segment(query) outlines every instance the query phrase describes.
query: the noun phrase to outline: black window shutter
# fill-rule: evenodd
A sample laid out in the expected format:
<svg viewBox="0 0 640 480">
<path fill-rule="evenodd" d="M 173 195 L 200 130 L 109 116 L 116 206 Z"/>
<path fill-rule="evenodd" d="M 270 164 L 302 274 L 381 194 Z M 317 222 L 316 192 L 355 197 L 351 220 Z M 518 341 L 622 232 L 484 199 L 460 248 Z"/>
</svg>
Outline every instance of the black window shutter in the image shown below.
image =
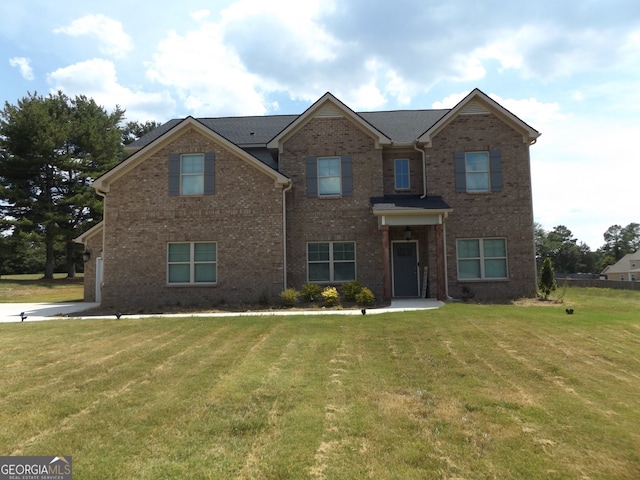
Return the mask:
<svg viewBox="0 0 640 480">
<path fill-rule="evenodd" d="M 317 165 L 317 157 L 307 157 L 306 162 L 306 185 L 307 197 L 318 197 Z"/>
<path fill-rule="evenodd" d="M 349 155 L 345 155 L 341 157 L 341 164 L 342 186 L 342 196 L 351 196 L 353 192 L 353 186 L 352 163 L 352 157 Z"/>
<path fill-rule="evenodd" d="M 215 191 L 215 156 L 214 152 L 206 152 L 204 155 L 204 195 L 213 195 Z"/>
<path fill-rule="evenodd" d="M 180 193 L 180 154 L 173 153 L 169 155 L 168 162 L 168 192 L 169 196 L 178 196 Z"/>
<path fill-rule="evenodd" d="M 501 150 L 492 150 L 490 153 L 490 163 L 491 185 L 491 192 L 501 192 L 503 188 L 503 180 L 501 164 Z"/>
<path fill-rule="evenodd" d="M 455 151 L 454 154 L 455 178 L 456 192 L 467 192 L 466 183 L 466 169 L 465 152 L 461 151 Z"/>
</svg>

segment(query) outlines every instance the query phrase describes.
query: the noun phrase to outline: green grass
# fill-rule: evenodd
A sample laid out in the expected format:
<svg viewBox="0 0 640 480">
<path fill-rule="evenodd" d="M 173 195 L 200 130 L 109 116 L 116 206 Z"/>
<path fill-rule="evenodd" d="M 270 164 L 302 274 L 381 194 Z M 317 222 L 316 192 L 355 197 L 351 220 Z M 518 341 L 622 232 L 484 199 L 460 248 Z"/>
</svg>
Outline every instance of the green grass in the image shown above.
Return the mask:
<svg viewBox="0 0 640 480">
<path fill-rule="evenodd" d="M 83 298 L 83 274 L 79 274 L 73 279 L 66 278 L 67 274 L 54 274 L 54 280 L 43 280 L 41 274 L 25 274 L 23 275 L 3 275 L 0 279 L 0 303 L 27 303 L 58 302 L 81 301 Z"/>
<path fill-rule="evenodd" d="M 0 324 L 0 455 L 73 455 L 74 478 L 89 479 L 463 479 L 640 479 L 640 292 L 568 288 L 563 304 L 533 303 L 529 306 L 450 304 L 432 311 L 356 316 L 324 316 L 78 320 Z M 563 312 L 568 305 L 576 310 L 572 316 Z"/>
</svg>

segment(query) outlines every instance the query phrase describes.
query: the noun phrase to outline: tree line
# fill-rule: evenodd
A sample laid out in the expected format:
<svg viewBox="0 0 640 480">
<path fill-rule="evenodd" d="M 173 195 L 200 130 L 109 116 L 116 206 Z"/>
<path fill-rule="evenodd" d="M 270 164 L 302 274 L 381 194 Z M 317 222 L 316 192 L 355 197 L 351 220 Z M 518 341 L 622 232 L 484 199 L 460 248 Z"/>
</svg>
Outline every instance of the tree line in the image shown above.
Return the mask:
<svg viewBox="0 0 640 480">
<path fill-rule="evenodd" d="M 604 245 L 592 252 L 589 246 L 575 238 L 570 230 L 564 225 L 557 226 L 550 231 L 546 231 L 540 224 L 535 223 L 535 234 L 536 259 L 539 271 L 545 258 L 550 258 L 556 273 L 570 274 L 583 273 L 599 274 L 606 266 L 615 263 L 628 253 L 632 253 L 640 249 L 640 223 L 631 223 L 626 226 L 612 225 L 603 233 Z"/>
<path fill-rule="evenodd" d="M 44 278 L 53 278 L 53 272 L 66 271 L 69 277 L 73 277 L 78 269 L 82 269 L 82 247 L 72 241 L 81 233 L 102 220 L 103 202 L 90 187 L 93 180 L 118 164 L 127 156 L 123 147 L 159 125 L 154 122 L 126 122 L 123 109 L 118 106 L 110 113 L 85 96 L 70 97 L 59 92 L 45 96 L 29 94 L 13 105 L 6 102 L 0 116 L 0 274 L 44 272 Z"/>
</svg>

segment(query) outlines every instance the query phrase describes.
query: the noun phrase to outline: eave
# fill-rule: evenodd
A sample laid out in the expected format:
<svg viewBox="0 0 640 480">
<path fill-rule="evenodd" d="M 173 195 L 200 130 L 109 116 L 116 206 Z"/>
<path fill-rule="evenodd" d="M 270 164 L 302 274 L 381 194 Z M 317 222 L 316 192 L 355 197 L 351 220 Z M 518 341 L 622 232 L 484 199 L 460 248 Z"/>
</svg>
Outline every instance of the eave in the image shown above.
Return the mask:
<svg viewBox="0 0 640 480">
<path fill-rule="evenodd" d="M 92 187 L 98 191 L 105 193 L 109 192 L 112 183 L 126 174 L 165 146 L 179 135 L 192 129 L 203 135 L 245 161 L 255 168 L 274 179 L 276 186 L 282 187 L 290 184 L 290 179 L 262 162 L 242 149 L 192 117 L 187 117 L 155 140 L 136 152 L 121 163 L 94 181 Z"/>
<path fill-rule="evenodd" d="M 433 139 L 436 135 L 461 114 L 465 114 L 465 109 L 470 109 L 474 103 L 484 109 L 489 113 L 493 114 L 517 131 L 521 132 L 524 143 L 529 144 L 535 143 L 536 139 L 542 134 L 488 96 L 480 90 L 476 88 L 471 92 L 437 122 L 420 136 L 417 140 L 417 142 L 431 148 Z"/>
</svg>

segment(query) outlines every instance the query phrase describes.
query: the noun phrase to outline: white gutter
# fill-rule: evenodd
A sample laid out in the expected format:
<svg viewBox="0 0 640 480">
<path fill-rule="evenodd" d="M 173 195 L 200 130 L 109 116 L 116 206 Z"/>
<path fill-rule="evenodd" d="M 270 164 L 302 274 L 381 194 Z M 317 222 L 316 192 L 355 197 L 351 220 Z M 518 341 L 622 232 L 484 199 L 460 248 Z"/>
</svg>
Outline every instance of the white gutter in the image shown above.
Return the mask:
<svg viewBox="0 0 640 480">
<path fill-rule="evenodd" d="M 282 191 L 282 200 L 283 216 L 282 214 L 283 222 L 283 286 L 283 291 L 287 289 L 287 228 L 286 201 L 286 193 L 291 190 L 293 186 L 293 182 L 289 179 L 289 184 Z"/>
<path fill-rule="evenodd" d="M 422 160 L 423 174 L 423 195 L 419 198 L 424 199 L 427 195 L 427 187 L 426 166 L 426 160 L 425 153 L 424 149 L 419 149 L 417 146 L 417 142 L 413 142 L 413 148 L 417 151 L 421 153 Z"/>
<path fill-rule="evenodd" d="M 448 271 L 447 256 L 447 245 L 446 228 L 446 224 L 443 220 L 442 224 L 443 228 L 443 240 L 444 270 L 445 294 L 445 298 L 449 299 Z"/>
<path fill-rule="evenodd" d="M 103 197 L 103 222 L 106 215 L 107 199 L 107 193 L 98 189 L 94 189 L 99 196 Z M 103 224 L 102 233 L 102 256 L 104 259 L 104 253 L 106 245 L 105 243 L 106 239 L 106 235 L 105 233 L 106 229 Z"/>
</svg>

